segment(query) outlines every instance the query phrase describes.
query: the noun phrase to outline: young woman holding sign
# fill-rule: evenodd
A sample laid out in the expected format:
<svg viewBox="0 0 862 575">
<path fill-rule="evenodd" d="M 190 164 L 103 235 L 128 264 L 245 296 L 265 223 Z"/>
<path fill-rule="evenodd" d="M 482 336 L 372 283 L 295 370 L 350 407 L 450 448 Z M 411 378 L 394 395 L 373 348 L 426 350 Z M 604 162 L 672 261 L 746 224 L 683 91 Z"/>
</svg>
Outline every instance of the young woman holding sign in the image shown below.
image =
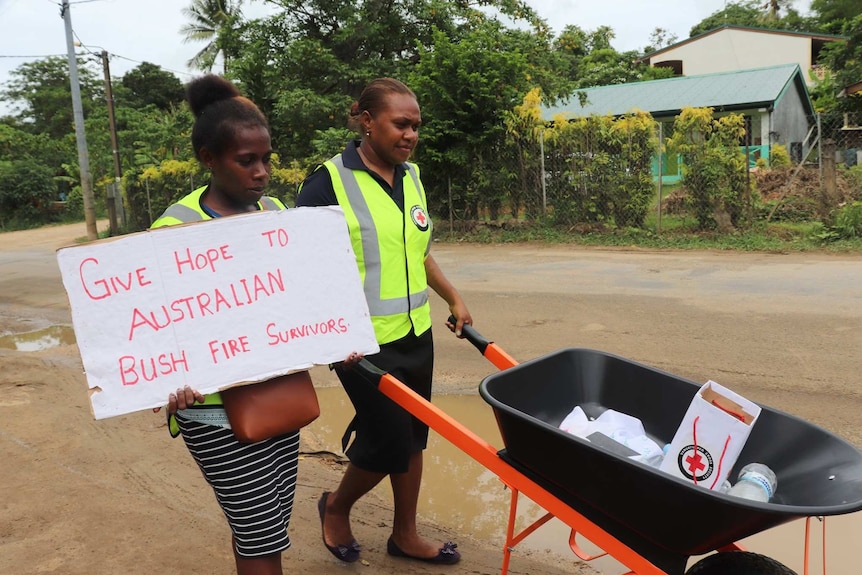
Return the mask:
<svg viewBox="0 0 862 575">
<path fill-rule="evenodd" d="M 230 429 L 220 394 L 204 395 L 188 386 L 169 395 L 167 407 L 172 435 L 182 435 L 186 445 L 214 492 L 232 531 L 233 551 L 238 575 L 282 575 L 281 553 L 291 545 L 287 531 L 293 505 L 298 460 L 299 432 L 295 431 L 254 443 L 241 443 Z M 263 195 L 270 176 L 271 142 L 267 120 L 254 103 L 243 97 L 231 83 L 215 75 L 207 75 L 191 82 L 187 88 L 187 100 L 195 117 L 191 140 L 196 157 L 211 173 L 209 183 L 186 196 L 168 208 L 153 224 L 153 228 L 263 210 L 286 209 L 280 200 Z M 286 377 L 308 379 L 308 372 L 300 372 Z"/>
<path fill-rule="evenodd" d="M 430 255 L 431 226 L 417 166 L 407 161 L 418 141 L 421 113 L 415 94 L 399 80 L 384 78 L 370 82 L 350 111 L 349 124 L 360 133 L 360 140 L 350 143 L 343 152 L 323 164 L 304 181 L 297 199 L 297 206 L 341 205 L 345 213 L 376 335 L 381 351 L 368 359 L 430 400 L 433 365 L 433 345 L 427 291 L 429 286 L 446 301 L 457 322 L 449 326 L 460 336 L 461 326 L 473 323 L 466 305 Z M 357 412 L 343 440 L 350 463 L 337 490 L 322 495 L 318 505 L 325 547 L 334 555 L 345 562 L 357 561 L 360 551 L 349 526 L 351 506 L 388 475 L 395 501 L 393 528 L 386 547 L 390 555 L 438 564 L 455 564 L 461 559 L 454 543 L 434 544 L 417 533 L 416 516 L 428 427 L 367 383 L 353 371 L 336 365 L 336 371 Z M 348 449 L 345 445 L 354 430 L 357 436 Z"/>
</svg>

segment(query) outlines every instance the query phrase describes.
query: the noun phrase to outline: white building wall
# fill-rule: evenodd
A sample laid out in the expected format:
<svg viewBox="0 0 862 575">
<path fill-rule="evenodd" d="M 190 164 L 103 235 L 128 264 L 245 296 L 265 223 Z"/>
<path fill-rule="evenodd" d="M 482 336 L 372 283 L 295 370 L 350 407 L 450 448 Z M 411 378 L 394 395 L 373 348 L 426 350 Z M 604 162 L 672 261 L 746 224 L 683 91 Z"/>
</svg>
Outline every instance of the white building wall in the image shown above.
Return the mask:
<svg viewBox="0 0 862 575">
<path fill-rule="evenodd" d="M 678 47 L 670 49 L 649 59 L 652 66 L 664 61 L 679 60 L 683 63 L 682 74 L 688 76 L 724 72 L 796 63 L 800 66 L 806 82 L 810 85 L 809 71 L 811 67 L 811 39 L 806 37 L 743 30 L 723 29 Z"/>
</svg>

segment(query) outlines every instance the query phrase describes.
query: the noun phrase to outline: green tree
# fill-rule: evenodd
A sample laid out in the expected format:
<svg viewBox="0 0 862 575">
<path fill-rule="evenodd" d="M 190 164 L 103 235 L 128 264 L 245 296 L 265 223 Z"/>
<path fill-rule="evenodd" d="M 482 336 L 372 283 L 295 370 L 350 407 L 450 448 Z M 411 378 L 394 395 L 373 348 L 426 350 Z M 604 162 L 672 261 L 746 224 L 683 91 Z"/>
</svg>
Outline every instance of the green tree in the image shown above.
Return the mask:
<svg viewBox="0 0 862 575">
<path fill-rule="evenodd" d="M 812 0 L 811 5 L 811 10 L 815 13 L 815 17 L 822 27 L 824 31 L 835 34 L 844 34 L 843 29 L 846 23 L 852 20 L 862 14 L 862 4 L 857 0 Z"/>
<path fill-rule="evenodd" d="M 819 62 L 825 65 L 831 72 L 834 84 L 833 88 L 836 92 L 862 79 L 862 13 L 851 20 L 845 22 L 840 32 L 847 37 L 847 42 L 831 42 L 822 50 Z M 855 95 L 845 98 L 838 98 L 834 102 L 838 110 L 862 112 L 862 96 Z"/>
<path fill-rule="evenodd" d="M 580 61 L 576 84 L 580 88 L 585 88 L 633 82 L 663 78 L 673 76 L 673 71 L 668 68 L 655 68 L 636 62 L 640 54 L 634 51 L 620 53 L 611 48 L 603 48 L 594 51 Z"/>
<path fill-rule="evenodd" d="M 779 29 L 804 32 L 819 32 L 819 26 L 811 19 L 802 17 L 797 10 L 792 7 L 793 0 L 740 0 L 730 3 L 724 8 L 715 12 L 692 27 L 690 31 L 690 38 L 725 25 Z"/>
<path fill-rule="evenodd" d="M 45 222 L 47 218 L 49 203 L 55 199 L 56 188 L 53 182 L 50 169 L 31 158 L 10 160 L 0 160 L 0 229 L 14 229 Z"/>
<path fill-rule="evenodd" d="M 656 51 L 673 44 L 677 42 L 678 38 L 677 36 L 666 29 L 657 26 L 650 35 L 650 40 L 648 45 L 644 49 L 644 54 L 649 54 Z"/>
<path fill-rule="evenodd" d="M 780 21 L 782 17 L 781 14 L 782 11 L 787 12 L 792 9 L 792 4 L 794 0 L 767 0 L 763 5 L 763 12 L 761 16 L 761 20 L 775 22 Z"/>
<path fill-rule="evenodd" d="M 428 167 L 423 173 L 432 209 L 440 213 L 448 201 L 445 191 L 453 181 L 454 208 L 463 217 L 475 218 L 481 205 L 495 213 L 516 184 L 517 163 L 507 156 L 505 116 L 507 112 L 522 102 L 524 96 L 536 85 L 553 98 L 570 93 L 571 84 L 558 77 L 549 38 L 542 32 L 507 29 L 497 20 L 483 20 L 457 38 L 451 38 L 442 31 L 435 31 L 433 47 L 424 52 L 409 80 L 422 106 L 423 124 L 419 155 L 422 165 Z"/>
<path fill-rule="evenodd" d="M 121 84 L 126 90 L 125 94 L 115 93 L 115 101 L 123 95 L 123 104 L 132 107 L 141 107 L 152 105 L 161 110 L 165 111 L 181 104 L 184 98 L 184 88 L 181 82 L 173 73 L 163 70 L 160 66 L 147 62 L 143 63 L 129 71 L 122 77 Z"/>
<path fill-rule="evenodd" d="M 224 71 L 228 71 L 230 60 L 236 56 L 239 48 L 236 37 L 236 32 L 242 19 L 241 7 L 244 0 L 192 0 L 191 4 L 181 12 L 191 21 L 179 30 L 184 37 L 184 43 L 193 42 L 206 42 L 205 46 L 187 62 L 189 66 L 205 71 L 211 71 L 219 55 L 222 57 Z"/>
<path fill-rule="evenodd" d="M 18 121 L 21 128 L 32 133 L 44 133 L 55 139 L 63 138 L 74 130 L 74 121 L 70 91 L 70 84 L 68 62 L 65 57 L 48 57 L 43 59 L 25 63 L 12 71 L 9 80 L 2 91 L 2 96 L 18 108 L 14 116 Z M 85 117 L 92 111 L 104 94 L 102 84 L 93 72 L 79 59 L 78 73 L 83 109 Z"/>
<path fill-rule="evenodd" d="M 432 0 L 359 0 L 349 3 L 326 0 L 269 0 L 269 4 L 282 9 L 275 14 L 264 19 L 243 23 L 238 32 L 244 50 L 232 63 L 229 75 L 241 85 L 245 94 L 257 103 L 267 115 L 273 128 L 274 146 L 283 158 L 308 158 L 311 163 L 319 161 L 321 150 L 328 149 L 332 134 L 329 129 L 343 129 L 351 101 L 355 100 L 369 81 L 379 76 L 392 76 L 405 80 L 426 51 L 433 48 L 437 32 L 454 41 L 495 14 L 505 15 L 519 23 L 542 24 L 526 4 L 517 0 L 482 0 L 473 3 Z"/>
<path fill-rule="evenodd" d="M 693 26 L 688 34 L 693 37 L 713 29 L 726 25 L 744 26 L 755 27 L 761 24 L 761 15 L 760 8 L 762 4 L 759 0 L 740 0 L 740 1 L 728 3 L 724 8 L 713 13 Z"/>
<path fill-rule="evenodd" d="M 615 35 L 613 30 L 607 26 L 602 26 L 593 31 L 587 31 L 573 25 L 565 27 L 552 44 L 552 49 L 559 58 L 556 63 L 558 74 L 571 79 L 577 88 L 584 88 L 662 78 L 671 76 L 673 72 L 667 69 L 650 67 L 638 61 L 641 54 L 635 51 L 618 52 L 610 44 Z M 674 37 L 659 28 L 655 28 L 652 39 L 657 44 L 674 41 Z M 647 52 L 654 51 L 652 47 L 646 47 Z"/>
<path fill-rule="evenodd" d="M 282 77 L 290 78 L 300 85 L 310 87 L 320 85 L 323 89 L 314 90 L 320 94 L 338 92 L 355 99 L 369 80 L 381 76 L 405 77 L 412 66 L 418 62 L 422 51 L 433 46 L 435 30 L 453 39 L 476 23 L 493 17 L 479 9 L 506 16 L 519 23 L 525 22 L 534 28 L 542 23 L 527 3 L 519 0 L 479 0 L 472 2 L 442 2 L 438 0 L 358 0 L 354 3 L 328 0 L 266 0 L 270 4 L 282 8 L 281 12 L 252 27 L 261 26 L 270 30 L 264 35 L 284 57 L 271 60 L 279 73 L 292 72 Z M 325 65 L 335 65 L 334 73 L 323 73 L 323 81 L 314 79 Z M 303 49 L 293 52 L 289 47 L 296 42 L 304 43 Z M 284 59 L 290 60 L 285 67 Z"/>
</svg>

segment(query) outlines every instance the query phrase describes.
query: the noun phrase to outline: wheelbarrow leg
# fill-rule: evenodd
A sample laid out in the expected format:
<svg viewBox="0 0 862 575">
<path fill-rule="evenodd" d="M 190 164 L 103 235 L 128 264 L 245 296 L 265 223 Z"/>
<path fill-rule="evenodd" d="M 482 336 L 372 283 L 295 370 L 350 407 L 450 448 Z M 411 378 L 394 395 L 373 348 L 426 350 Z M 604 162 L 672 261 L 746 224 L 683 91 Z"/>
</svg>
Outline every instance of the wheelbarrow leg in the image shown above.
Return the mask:
<svg viewBox="0 0 862 575">
<path fill-rule="evenodd" d="M 512 551 L 514 547 L 555 516 L 550 511 L 515 536 L 515 525 L 517 514 L 517 507 L 520 493 L 517 489 L 507 484 L 511 494 L 509 516 L 506 535 L 506 541 L 503 550 L 503 561 L 501 571 L 501 575 L 506 575 L 507 573 Z"/>
<path fill-rule="evenodd" d="M 812 517 L 807 517 L 805 523 L 804 561 L 804 575 L 809 575 L 810 555 L 810 551 L 809 547 L 811 532 L 811 521 Z M 826 575 L 826 517 L 815 517 L 821 522 L 822 540 L 821 552 L 823 562 L 821 574 Z"/>
</svg>

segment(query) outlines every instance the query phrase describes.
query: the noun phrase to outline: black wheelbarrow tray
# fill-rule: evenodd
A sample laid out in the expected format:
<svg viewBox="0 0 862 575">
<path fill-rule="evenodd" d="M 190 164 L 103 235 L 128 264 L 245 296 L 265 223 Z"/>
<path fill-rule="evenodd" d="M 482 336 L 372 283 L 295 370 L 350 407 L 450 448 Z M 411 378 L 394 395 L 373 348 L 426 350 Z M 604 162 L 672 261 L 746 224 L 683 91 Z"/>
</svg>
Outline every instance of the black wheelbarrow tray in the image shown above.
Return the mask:
<svg viewBox="0 0 862 575">
<path fill-rule="evenodd" d="M 844 440 L 795 416 L 765 406 L 729 477 L 734 478 L 743 464 L 755 461 L 766 463 L 776 474 L 779 488 L 769 504 L 746 500 L 698 486 L 559 430 L 557 425 L 579 404 L 591 418 L 610 408 L 641 419 L 647 434 L 660 445 L 670 442 L 700 384 L 609 353 L 587 349 L 564 349 L 520 364 L 470 326 L 465 326 L 464 336 L 501 370 L 485 378 L 478 387 L 481 396 L 493 409 L 505 448 L 499 451 L 392 377 L 362 361 L 381 391 L 491 471 L 513 491 L 502 573 L 506 573 L 513 547 L 551 517 L 556 517 L 572 528 L 571 547 L 582 559 L 592 559 L 578 548 L 575 537 L 578 532 L 639 575 L 682 575 L 690 557 L 718 551 L 741 551 L 736 541 L 792 520 L 846 514 L 862 509 L 862 452 Z M 751 553 L 718 553 L 691 568 L 688 573 L 703 575 L 785 575 L 793 572 L 771 559 Z M 515 537 L 514 533 L 515 510 L 519 491 L 542 507 L 549 513 Z"/>
</svg>

